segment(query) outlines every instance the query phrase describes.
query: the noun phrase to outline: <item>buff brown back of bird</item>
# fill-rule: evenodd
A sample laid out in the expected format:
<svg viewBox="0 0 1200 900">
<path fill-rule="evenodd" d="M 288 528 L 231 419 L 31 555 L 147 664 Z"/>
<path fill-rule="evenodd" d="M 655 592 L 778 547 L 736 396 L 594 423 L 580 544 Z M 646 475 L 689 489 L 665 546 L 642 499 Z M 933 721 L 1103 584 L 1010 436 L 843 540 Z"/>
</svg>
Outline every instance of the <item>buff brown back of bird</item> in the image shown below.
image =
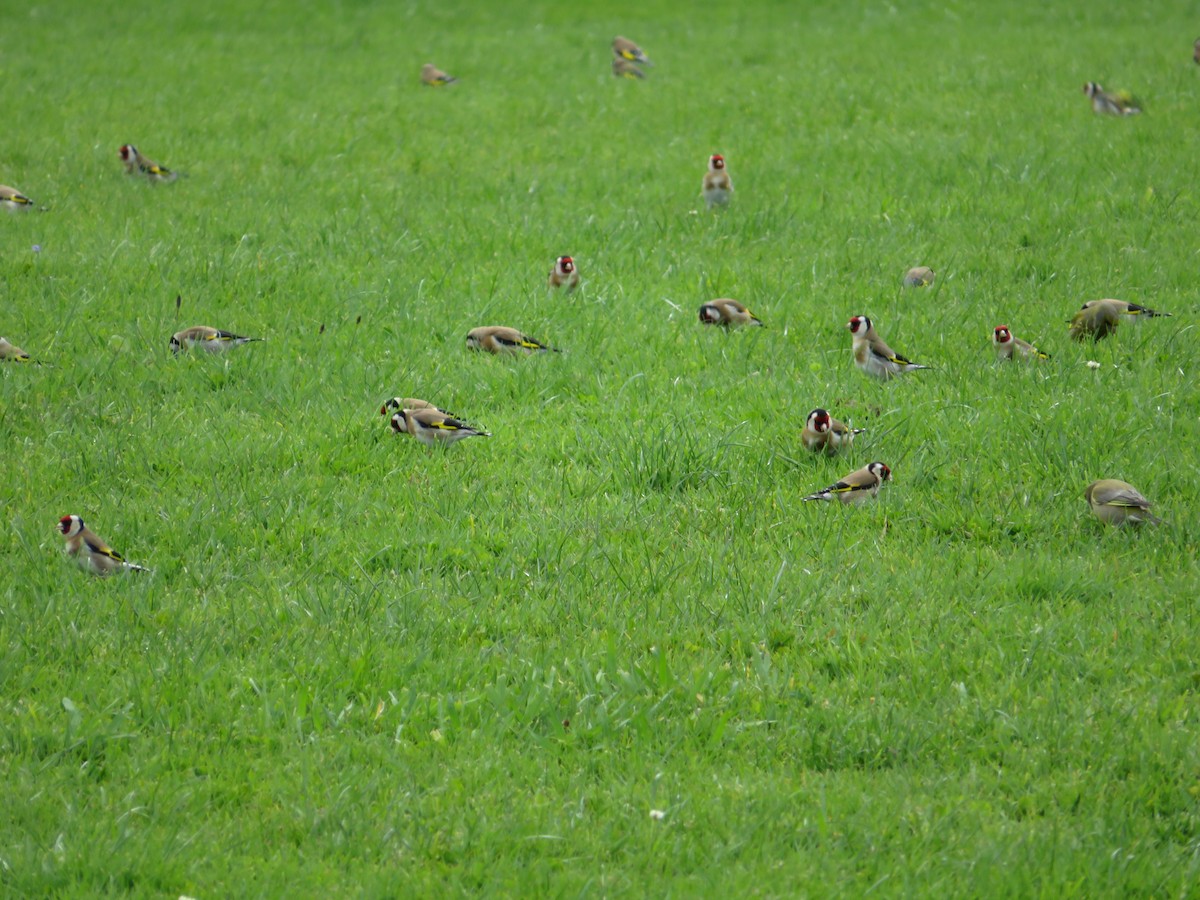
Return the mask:
<svg viewBox="0 0 1200 900">
<path fill-rule="evenodd" d="M 920 266 L 909 269 L 906 273 L 903 280 L 904 286 L 912 288 L 932 285 L 936 277 L 935 272 L 930 268 L 926 266 Z"/>
<path fill-rule="evenodd" d="M 1118 526 L 1129 524 L 1160 524 L 1162 520 L 1150 512 L 1152 504 L 1135 488 L 1130 484 L 1116 479 L 1100 479 L 1089 484 L 1085 490 L 1085 497 L 1094 515 L 1107 524 Z"/>
<path fill-rule="evenodd" d="M 431 63 L 427 63 L 423 65 L 421 72 L 421 80 L 424 85 L 434 87 L 446 86 L 458 82 L 457 78 L 436 67 Z"/>
<path fill-rule="evenodd" d="M 612 46 L 613 53 L 616 58 L 649 66 L 654 66 L 651 61 L 636 43 L 622 36 L 618 36 L 613 39 Z"/>
</svg>

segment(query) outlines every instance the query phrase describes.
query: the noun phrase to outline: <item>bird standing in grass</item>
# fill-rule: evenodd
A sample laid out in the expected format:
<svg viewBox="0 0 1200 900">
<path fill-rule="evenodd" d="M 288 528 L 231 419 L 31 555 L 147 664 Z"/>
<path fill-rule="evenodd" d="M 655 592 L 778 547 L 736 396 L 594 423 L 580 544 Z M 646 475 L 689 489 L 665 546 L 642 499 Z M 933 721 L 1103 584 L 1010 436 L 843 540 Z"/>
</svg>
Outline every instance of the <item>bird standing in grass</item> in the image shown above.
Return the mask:
<svg viewBox="0 0 1200 900">
<path fill-rule="evenodd" d="M 458 81 L 457 77 L 452 76 L 436 67 L 431 63 L 427 63 L 423 65 L 421 72 L 421 80 L 424 85 L 429 86 L 444 86 L 452 84 Z"/>
<path fill-rule="evenodd" d="M 548 285 L 550 289 L 564 288 L 568 293 L 573 292 L 578 286 L 580 282 L 579 273 L 571 256 L 561 256 L 556 259 L 554 267 L 549 274 Z"/>
<path fill-rule="evenodd" d="M 119 155 L 125 167 L 126 174 L 138 174 L 146 176 L 151 183 L 172 182 L 178 178 L 180 174 L 145 157 L 132 144 L 124 144 L 119 151 Z"/>
<path fill-rule="evenodd" d="M 1086 302 L 1071 320 L 1069 332 L 1072 338 L 1082 341 L 1089 337 L 1099 341 L 1114 332 L 1125 316 L 1163 317 L 1172 314 L 1155 311 L 1146 307 L 1124 301 L 1110 298 Z"/>
<path fill-rule="evenodd" d="M 721 298 L 703 304 L 699 310 L 699 319 L 702 324 L 716 324 L 727 328 L 745 326 L 763 326 L 764 323 L 737 300 L 726 298 Z"/>
<path fill-rule="evenodd" d="M 861 428 L 850 428 L 840 421 L 834 418 L 823 408 L 815 408 L 808 416 L 801 437 L 802 445 L 811 452 L 823 452 L 828 455 L 836 455 L 840 450 L 849 448 L 855 436 L 866 431 Z"/>
<path fill-rule="evenodd" d="M 635 42 L 621 36 L 613 38 L 612 47 L 615 58 L 649 66 L 653 66 L 652 62 Z"/>
<path fill-rule="evenodd" d="M 1014 337 L 1007 325 L 999 325 L 994 328 L 992 338 L 997 357 L 1002 360 L 1025 359 L 1049 359 L 1050 355 L 1041 351 L 1028 342 Z"/>
<path fill-rule="evenodd" d="M 490 433 L 473 427 L 458 419 L 435 409 L 402 409 L 391 418 L 392 429 L 398 433 L 407 433 L 426 445 L 449 444 L 468 437 L 491 437 Z"/>
<path fill-rule="evenodd" d="M 22 363 L 33 362 L 29 354 L 20 348 L 13 344 L 6 338 L 0 336 L 0 361 L 8 361 Z"/>
<path fill-rule="evenodd" d="M 1085 491 L 1085 497 L 1092 511 L 1099 519 L 1107 524 L 1118 526 L 1128 523 L 1137 524 L 1145 522 L 1152 524 L 1160 524 L 1163 520 L 1149 512 L 1152 505 L 1138 490 L 1128 483 L 1113 479 L 1102 479 L 1089 484 Z"/>
<path fill-rule="evenodd" d="M 708 168 L 702 180 L 702 193 L 706 201 L 707 209 L 711 210 L 715 206 L 724 207 L 729 203 L 733 188 L 730 176 L 727 170 L 725 161 L 722 155 L 714 154 L 709 157 Z"/>
<path fill-rule="evenodd" d="M 471 330 L 465 339 L 468 349 L 493 353 L 523 353 L 527 355 L 545 351 L 561 352 L 512 328 L 503 326 L 482 326 Z"/>
<path fill-rule="evenodd" d="M 845 504 L 855 504 L 875 497 L 883 483 L 891 480 L 891 470 L 885 463 L 876 461 L 846 476 L 833 485 L 802 498 L 803 502 L 816 500 L 829 501 L 836 499 Z"/>
<path fill-rule="evenodd" d="M 129 570 L 138 571 L 149 571 L 142 566 L 129 563 L 87 527 L 78 515 L 68 515 L 59 520 L 58 527 L 66 540 L 66 553 L 75 558 L 80 567 L 96 575 L 107 575 L 113 572 Z"/>
<path fill-rule="evenodd" d="M 1099 114 L 1119 115 L 1124 116 L 1138 114 L 1142 111 L 1133 97 L 1124 91 L 1112 92 L 1104 91 L 1100 85 L 1094 82 L 1088 82 L 1083 86 L 1083 91 L 1091 100 L 1093 111 Z"/>
<path fill-rule="evenodd" d="M 855 364 L 863 372 L 875 378 L 885 381 L 895 376 L 916 370 L 928 369 L 928 366 L 916 364 L 894 351 L 880 339 L 874 329 L 871 319 L 865 316 L 855 316 L 848 322 L 848 327 L 853 337 L 852 347 Z"/>
<path fill-rule="evenodd" d="M 32 210 L 35 206 L 34 202 L 22 193 L 11 187 L 4 185 L 0 185 L 0 205 L 11 212 L 24 211 Z"/>
<path fill-rule="evenodd" d="M 170 340 L 170 350 L 177 355 L 182 351 L 198 348 L 209 353 L 223 353 L 235 347 L 251 342 L 263 341 L 263 339 L 242 336 L 207 326 L 194 326 L 173 334 Z"/>
<path fill-rule="evenodd" d="M 909 269 L 906 273 L 903 282 L 906 287 L 922 287 L 932 285 L 936 276 L 934 271 L 930 268 L 926 266 L 920 266 Z"/>
</svg>

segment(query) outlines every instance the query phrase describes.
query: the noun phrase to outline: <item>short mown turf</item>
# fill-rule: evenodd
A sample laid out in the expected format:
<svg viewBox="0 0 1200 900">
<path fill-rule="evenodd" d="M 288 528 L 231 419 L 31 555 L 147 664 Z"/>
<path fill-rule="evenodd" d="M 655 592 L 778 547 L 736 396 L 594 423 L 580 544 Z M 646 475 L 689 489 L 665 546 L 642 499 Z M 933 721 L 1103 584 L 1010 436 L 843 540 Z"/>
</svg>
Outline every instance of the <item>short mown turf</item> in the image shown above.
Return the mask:
<svg viewBox="0 0 1200 900">
<path fill-rule="evenodd" d="M 12 896 L 914 896 L 1189 896 L 1200 877 L 1200 572 L 1196 560 L 1200 430 L 1196 312 L 1200 68 L 1190 58 L 1198 22 L 1184 4 L 894 3 L 621 3 L 586 9 L 547 3 L 148 4 L 52 0 L 8 12 L 0 62 L 6 119 L 0 177 L 49 211 L 0 216 L 1 332 L 46 364 L 0 366 L 0 890 Z M 494 433 L 441 450 L 393 434 L 378 407 L 391 395 L 425 397 Z M 56 520 L 73 512 L 150 575 L 94 579 L 64 558 Z M 1170 525 L 1106 530 L 1087 512 L 1083 489 L 1102 476 L 1135 483 Z M 1114 296 L 1170 312 L 1095 345 L 1069 342 L 1066 321 L 1086 299 Z M 854 370 L 846 321 L 868 314 L 891 346 L 933 369 L 880 385 Z M 877 501 L 855 509 L 799 500 L 876 458 L 894 471 Z M 843 459 L 809 457 L 798 436 L 815 405 L 867 431 Z M 565 351 L 525 359 L 468 354 L 468 329 L 508 324 Z M 266 339 L 221 358 L 171 355 L 170 334 L 199 323 Z M 697 322 L 699 305 L 722 295 L 743 300 L 768 326 L 728 334 Z M 1095 116 L 1080 88 L 1089 79 L 1139 95 L 1146 113 L 1126 119 Z M 638 41 L 656 64 L 641 83 L 612 78 L 609 43 L 619 33 Z M 706 214 L 699 185 L 712 152 L 724 154 L 736 189 L 729 210 Z M 989 341 L 998 323 L 1054 356 L 1040 365 L 997 365 Z M 116 154 L 124 142 L 188 176 L 157 187 L 126 177 Z M 573 296 L 547 293 L 546 274 L 559 254 L 574 256 L 584 284 Z M 904 271 L 922 263 L 938 272 L 931 288 L 903 289 Z M 427 60 L 461 79 L 437 90 L 418 82 Z"/>
</svg>

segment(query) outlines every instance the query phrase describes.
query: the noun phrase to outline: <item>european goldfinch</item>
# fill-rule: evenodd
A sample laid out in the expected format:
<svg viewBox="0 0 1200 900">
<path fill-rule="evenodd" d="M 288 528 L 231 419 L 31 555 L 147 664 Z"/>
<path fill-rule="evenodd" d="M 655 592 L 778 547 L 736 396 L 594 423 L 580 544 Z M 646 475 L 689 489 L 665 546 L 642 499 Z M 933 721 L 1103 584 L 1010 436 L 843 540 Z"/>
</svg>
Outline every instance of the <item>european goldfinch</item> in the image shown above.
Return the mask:
<svg viewBox="0 0 1200 900">
<path fill-rule="evenodd" d="M 416 398 L 408 398 L 394 397 L 385 401 L 380 410 L 380 415 L 386 415 L 390 412 L 398 412 L 404 409 L 417 410 L 434 410 L 440 412 L 445 412 L 427 401 Z"/>
<path fill-rule="evenodd" d="M 393 415 L 391 422 L 392 428 L 397 432 L 406 432 L 426 445 L 443 444 L 451 444 L 464 438 L 476 436 L 491 437 L 490 433 L 475 428 L 443 412 L 432 409 L 403 409 Z"/>
<path fill-rule="evenodd" d="M 19 191 L 9 186 L 0 185 L 0 205 L 11 212 L 32 210 L 35 206 L 34 202 Z"/>
<path fill-rule="evenodd" d="M 132 144 L 124 144 L 119 151 L 119 155 L 125 167 L 126 174 L 138 174 L 146 176 L 151 182 L 171 182 L 177 179 L 180 173 L 175 172 L 145 157 Z"/>
<path fill-rule="evenodd" d="M 1099 84 L 1092 82 L 1087 82 L 1083 87 L 1083 92 L 1091 99 L 1093 111 L 1100 114 L 1121 115 L 1133 115 L 1142 112 L 1133 97 L 1122 91 L 1116 92 L 1105 92 Z"/>
<path fill-rule="evenodd" d="M 458 79 L 439 69 L 431 63 L 427 63 L 423 65 L 421 72 L 421 79 L 422 83 L 428 86 L 444 86 L 457 82 Z"/>
<path fill-rule="evenodd" d="M 1118 526 L 1128 523 L 1139 524 L 1143 522 L 1159 525 L 1163 520 L 1149 512 L 1152 505 L 1138 490 L 1128 483 L 1113 479 L 1105 479 L 1092 482 L 1085 490 L 1085 497 L 1093 513 L 1105 523 Z"/>
<path fill-rule="evenodd" d="M 644 72 L 634 63 L 619 57 L 615 57 L 612 62 L 612 73 L 615 77 L 633 80 L 642 79 L 646 77 Z"/>
<path fill-rule="evenodd" d="M 724 158 L 719 154 L 714 154 L 709 158 L 708 167 L 702 182 L 702 192 L 709 210 L 715 205 L 722 206 L 728 205 L 733 189 L 731 179 L 727 170 Z"/>
<path fill-rule="evenodd" d="M 29 354 L 20 348 L 9 342 L 7 338 L 0 337 L 0 361 L 23 362 L 33 362 Z"/>
<path fill-rule="evenodd" d="M 503 326 L 483 326 L 472 329 L 466 336 L 467 349 L 485 351 L 496 354 L 503 353 L 519 353 L 530 354 L 547 351 L 560 352 L 512 328 Z"/>
<path fill-rule="evenodd" d="M 613 39 L 612 47 L 615 57 L 621 59 L 646 65 L 653 66 L 652 61 L 648 58 L 637 44 L 622 36 L 618 36 Z"/>
<path fill-rule="evenodd" d="M 992 340 L 998 358 L 1004 360 L 1037 358 L 1035 359 L 1049 359 L 1050 355 L 1039 350 L 1031 344 L 1025 341 L 1014 337 L 1007 325 L 999 325 L 994 328 Z"/>
<path fill-rule="evenodd" d="M 855 364 L 863 372 L 875 378 L 885 381 L 897 375 L 916 370 L 928 369 L 929 367 L 913 363 L 905 357 L 897 353 L 881 340 L 875 331 L 871 320 L 865 316 L 855 316 L 848 322 L 848 327 L 853 336 L 852 347 Z"/>
<path fill-rule="evenodd" d="M 811 452 L 823 452 L 831 456 L 842 450 L 850 447 L 855 436 L 866 431 L 861 428 L 851 429 L 839 420 L 832 418 L 825 409 L 818 408 L 810 412 L 801 435 L 801 440 L 804 447 Z"/>
<path fill-rule="evenodd" d="M 833 485 L 802 498 L 805 501 L 819 500 L 828 501 L 837 499 L 846 504 L 854 504 L 875 497 L 883 483 L 891 479 L 891 470 L 885 463 L 877 461 L 849 474 Z"/>
<path fill-rule="evenodd" d="M 702 324 L 714 324 L 723 326 L 727 328 L 745 326 L 763 326 L 763 322 L 746 308 L 743 304 L 736 300 L 727 298 L 721 298 L 709 302 L 702 305 L 699 310 L 699 319 Z"/>
<path fill-rule="evenodd" d="M 920 266 L 909 269 L 906 273 L 903 282 L 906 287 L 922 287 L 932 285 L 936 276 L 934 271 L 930 268 L 925 266 Z"/>
<path fill-rule="evenodd" d="M 575 290 L 580 282 L 580 277 L 572 257 L 568 256 L 561 256 L 556 259 L 554 267 L 549 274 L 548 285 L 550 289 L 564 288 L 569 293 Z"/>
<path fill-rule="evenodd" d="M 1170 313 L 1163 313 L 1138 305 L 1115 299 L 1100 299 L 1086 302 L 1071 320 L 1069 332 L 1072 338 L 1082 341 L 1089 337 L 1099 340 L 1114 332 L 1124 316 L 1138 316 L 1153 317 L 1170 316 Z"/>
<path fill-rule="evenodd" d="M 75 558 L 80 567 L 96 575 L 107 575 L 113 572 L 129 570 L 138 571 L 149 571 L 142 566 L 129 563 L 87 527 L 78 515 L 67 515 L 59 521 L 58 528 L 66 540 L 66 553 Z"/>
<path fill-rule="evenodd" d="M 241 336 L 225 331 L 206 326 L 194 326 L 173 334 L 170 340 L 170 350 L 177 355 L 182 351 L 198 348 L 210 353 L 222 353 L 236 346 L 251 342 L 261 341 L 264 339 Z"/>
</svg>

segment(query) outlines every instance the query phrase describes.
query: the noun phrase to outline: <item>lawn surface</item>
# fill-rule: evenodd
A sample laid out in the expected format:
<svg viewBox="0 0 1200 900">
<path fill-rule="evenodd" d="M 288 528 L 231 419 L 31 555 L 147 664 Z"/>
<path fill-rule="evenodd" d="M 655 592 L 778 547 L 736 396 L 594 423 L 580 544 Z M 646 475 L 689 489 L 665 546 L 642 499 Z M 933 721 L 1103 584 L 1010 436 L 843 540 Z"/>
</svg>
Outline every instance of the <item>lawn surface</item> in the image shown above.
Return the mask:
<svg viewBox="0 0 1200 900">
<path fill-rule="evenodd" d="M 12 896 L 847 896 L 1191 897 L 1200 878 L 1200 568 L 1196 560 L 1200 430 L 1196 304 L 1200 69 L 1191 60 L 1195 10 L 1185 3 L 734 3 L 495 4 L 354 2 L 156 4 L 52 1 L 8 10 L 1 62 L 6 118 L 0 178 L 50 209 L 0 218 L 1 333 L 49 364 L 0 366 L 0 892 Z M 494 432 L 441 451 L 392 434 L 378 406 L 391 395 L 424 397 Z M 1170 525 L 1107 531 L 1088 514 L 1082 490 L 1102 476 L 1132 481 Z M 93 579 L 65 560 L 55 522 L 73 512 L 149 574 Z M 1094 345 L 1069 342 L 1065 323 L 1084 300 L 1113 296 L 1172 312 Z M 886 341 L 932 370 L 880 385 L 854 370 L 846 321 L 869 314 Z M 800 499 L 876 458 L 894 471 L 877 501 L 854 509 Z M 526 359 L 467 354 L 465 332 L 483 324 L 510 324 L 565 351 Z M 815 405 L 867 431 L 844 459 L 809 457 L 798 437 Z M 170 334 L 199 323 L 265 338 L 222 359 L 169 353 Z M 699 304 L 722 295 L 743 300 L 768 326 L 726 334 L 696 321 Z M 1079 88 L 1088 80 L 1134 91 L 1146 105 L 1141 117 L 1097 117 Z M 126 141 L 188 177 L 157 187 L 126 177 L 116 155 Z M 728 211 L 706 214 L 699 183 L 712 152 L 724 153 L 736 190 Z M 997 323 L 1054 355 L 1038 365 L 997 365 L 989 341 Z M 610 39 L 633 37 L 656 63 L 642 82 L 612 78 Z M 558 254 L 574 255 L 585 284 L 571 297 L 547 294 L 544 278 Z M 924 263 L 939 273 L 932 288 L 904 290 L 902 273 Z M 426 60 L 461 78 L 447 89 L 419 85 Z"/>
</svg>

